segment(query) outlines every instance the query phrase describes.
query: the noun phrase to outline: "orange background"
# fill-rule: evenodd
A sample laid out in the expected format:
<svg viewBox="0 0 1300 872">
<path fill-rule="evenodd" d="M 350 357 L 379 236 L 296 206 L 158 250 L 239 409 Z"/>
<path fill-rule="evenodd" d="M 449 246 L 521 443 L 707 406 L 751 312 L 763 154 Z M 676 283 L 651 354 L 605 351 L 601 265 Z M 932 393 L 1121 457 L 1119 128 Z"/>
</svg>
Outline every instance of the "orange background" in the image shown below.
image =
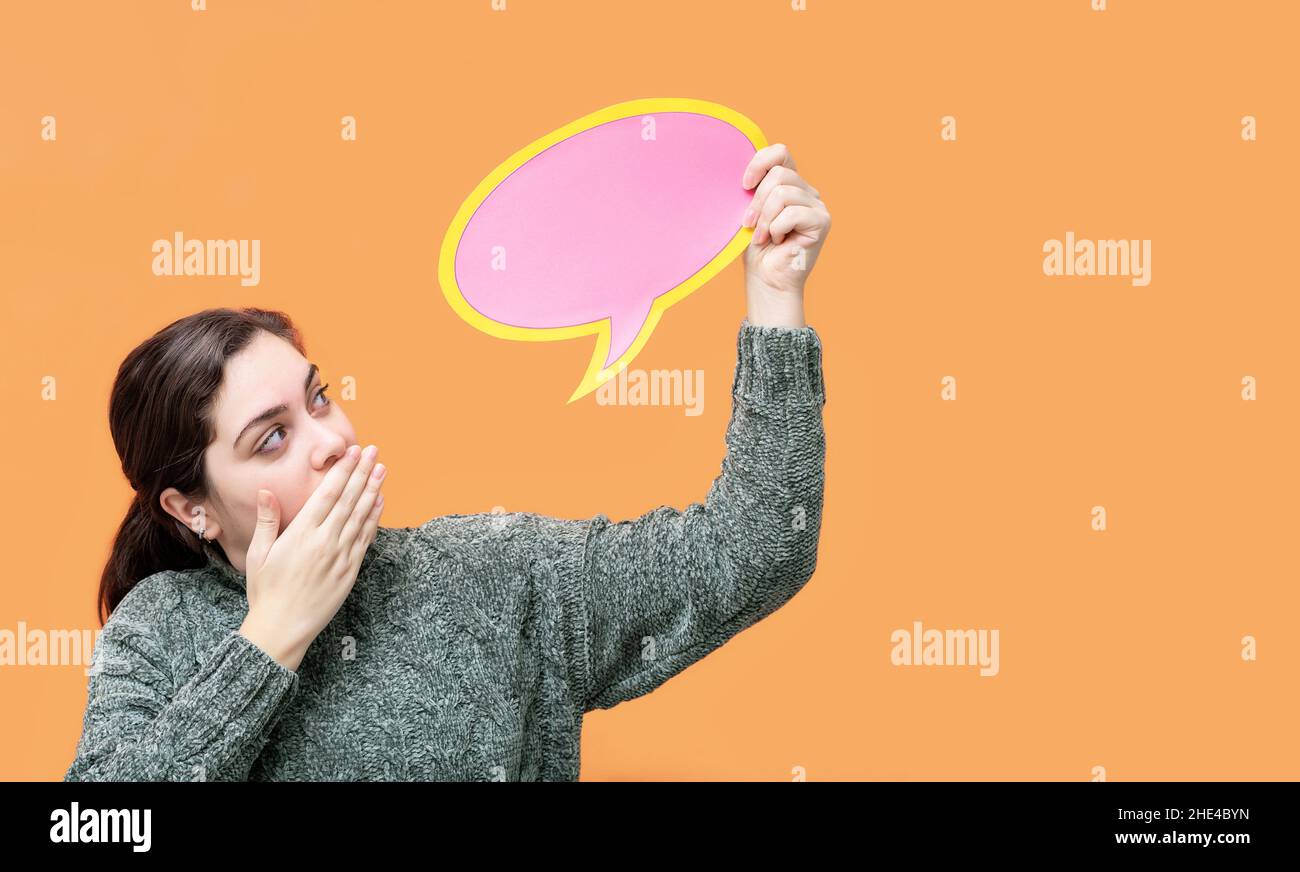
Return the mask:
<svg viewBox="0 0 1300 872">
<path fill-rule="evenodd" d="M 592 352 L 589 342 L 505 343 L 455 318 L 436 285 L 437 244 L 460 202 L 496 164 L 536 138 L 594 109 L 641 96 L 689 96 L 733 106 L 790 149 L 835 219 L 808 288 L 808 321 L 823 337 L 827 385 L 827 496 L 817 575 L 791 603 L 651 694 L 585 718 L 582 779 L 791 779 L 968 779 L 1089 779 L 1103 765 L 1109 779 L 1298 779 L 1297 710 L 1297 296 L 1294 261 L 1298 139 L 1295 4 L 1113 0 L 1099 13 L 1085 0 L 978 2 L 786 2 L 527 2 L 349 3 L 211 2 L 204 13 L 177 3 L 37 3 L 7 6 L 0 32 L 0 229 L 5 341 L 0 349 L 6 582 L 0 589 L 0 629 L 93 627 L 96 582 L 130 495 L 107 430 L 107 397 L 117 366 L 132 347 L 172 320 L 207 307 L 254 305 L 288 311 L 328 380 L 355 375 L 359 397 L 344 410 L 390 466 L 384 526 L 414 526 L 438 514 L 506 509 L 616 519 L 703 499 L 720 465 L 744 289 L 739 261 L 668 313 L 633 367 L 705 370 L 706 412 L 564 402 Z M 83 667 L 0 667 L 0 779 L 59 779 L 71 761 L 86 700 Z M 889 633 L 917 620 L 932 628 L 999 628 L 1001 671 L 891 666 Z M 188 238 L 262 239 L 262 284 L 243 289 L 237 277 L 153 277 L 151 243 L 179 230 Z M 1135 288 L 1127 277 L 1044 277 L 1041 245 L 1072 230 L 1079 238 L 1152 239 L 1151 285 Z M 357 116 L 358 141 L 340 139 L 340 117 Z M 958 141 L 940 141 L 940 118 L 956 116 Z M 1258 142 L 1240 139 L 1244 114 L 1258 117 Z M 57 142 L 39 139 L 44 114 L 57 116 Z M 58 378 L 58 401 L 40 400 L 42 376 Z M 1091 506 L 1107 507 L 1109 530 L 1091 530 Z M 1259 661 L 1241 660 L 1240 639 L 1258 638 Z M 1258 401 L 1240 399 L 1242 376 L 1258 379 Z M 942 377 L 958 379 L 958 401 L 940 400 Z"/>
</svg>

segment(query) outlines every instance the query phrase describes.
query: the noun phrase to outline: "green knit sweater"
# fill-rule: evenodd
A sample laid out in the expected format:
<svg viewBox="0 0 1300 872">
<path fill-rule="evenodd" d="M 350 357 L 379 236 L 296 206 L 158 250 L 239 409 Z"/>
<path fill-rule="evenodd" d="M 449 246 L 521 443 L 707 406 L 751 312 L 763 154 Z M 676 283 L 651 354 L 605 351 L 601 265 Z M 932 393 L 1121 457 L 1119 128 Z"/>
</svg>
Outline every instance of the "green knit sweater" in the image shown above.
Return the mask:
<svg viewBox="0 0 1300 872">
<path fill-rule="evenodd" d="M 297 671 L 286 668 L 237 631 L 247 612 L 245 579 L 209 545 L 207 568 L 151 574 L 132 589 L 108 618 L 94 652 L 82 733 L 64 780 L 578 780 L 583 714 L 646 694 L 785 603 L 815 572 L 824 490 L 823 382 L 820 338 L 813 328 L 756 327 L 744 319 L 740 326 L 725 458 L 704 502 L 679 510 L 663 505 L 632 520 L 565 520 L 526 512 L 441 515 L 417 527 L 379 528 L 345 603 L 308 649 Z"/>
</svg>

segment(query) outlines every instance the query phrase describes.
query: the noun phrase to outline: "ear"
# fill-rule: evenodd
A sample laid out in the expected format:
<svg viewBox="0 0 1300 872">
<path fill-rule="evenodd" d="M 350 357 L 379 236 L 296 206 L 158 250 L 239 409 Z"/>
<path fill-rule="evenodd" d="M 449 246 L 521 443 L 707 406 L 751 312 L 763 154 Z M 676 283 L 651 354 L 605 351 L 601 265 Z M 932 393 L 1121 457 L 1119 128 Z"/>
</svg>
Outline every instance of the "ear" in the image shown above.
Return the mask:
<svg viewBox="0 0 1300 872">
<path fill-rule="evenodd" d="M 160 494 L 160 504 L 164 510 L 179 521 L 183 528 L 188 530 L 197 537 L 201 529 L 204 533 L 204 539 L 215 540 L 220 534 L 220 524 L 216 517 L 208 511 L 204 504 L 192 501 L 174 487 L 169 487 Z"/>
</svg>

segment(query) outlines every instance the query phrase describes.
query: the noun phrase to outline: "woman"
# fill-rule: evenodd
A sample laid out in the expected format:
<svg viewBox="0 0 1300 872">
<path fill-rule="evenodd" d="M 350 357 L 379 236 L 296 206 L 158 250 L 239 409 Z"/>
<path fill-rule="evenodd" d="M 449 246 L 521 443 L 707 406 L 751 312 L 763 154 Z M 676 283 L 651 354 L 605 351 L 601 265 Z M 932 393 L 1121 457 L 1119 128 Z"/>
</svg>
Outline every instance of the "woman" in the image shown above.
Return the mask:
<svg viewBox="0 0 1300 872">
<path fill-rule="evenodd" d="M 804 321 L 803 286 L 831 225 L 829 214 L 782 144 L 757 151 L 741 182 L 756 193 L 743 222 L 755 231 L 744 257 L 748 317 L 741 323 L 725 459 L 704 504 L 657 508 L 632 521 L 564 520 L 524 512 L 441 515 L 416 528 L 380 528 L 382 473 L 373 446 L 361 453 L 344 412 L 329 399 L 289 319 L 260 309 L 212 309 L 177 321 L 132 351 L 119 371 L 109 407 L 113 438 L 137 498 L 118 534 L 101 582 L 101 615 L 108 615 L 95 651 L 82 735 L 64 780 L 577 780 L 582 715 L 649 692 L 793 597 L 814 571 L 822 512 L 825 398 L 820 338 Z"/>
</svg>

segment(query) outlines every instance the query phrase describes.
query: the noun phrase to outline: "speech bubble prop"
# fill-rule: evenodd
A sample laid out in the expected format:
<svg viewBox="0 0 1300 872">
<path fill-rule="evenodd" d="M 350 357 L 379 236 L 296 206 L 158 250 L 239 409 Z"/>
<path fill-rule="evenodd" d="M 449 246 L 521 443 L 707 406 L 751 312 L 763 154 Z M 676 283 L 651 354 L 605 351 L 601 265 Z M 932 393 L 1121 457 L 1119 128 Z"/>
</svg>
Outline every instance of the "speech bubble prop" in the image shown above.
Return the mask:
<svg viewBox="0 0 1300 872">
<path fill-rule="evenodd" d="M 579 118 L 518 150 L 483 179 L 462 204 L 442 240 L 438 276 L 446 300 L 463 320 L 489 335 L 516 341 L 555 341 L 595 334 L 597 339 L 587 371 L 567 402 L 583 397 L 627 366 L 646 344 L 664 311 L 706 283 L 747 247 L 754 230 L 740 225 L 754 192 L 741 187 L 741 175 L 756 151 L 768 144 L 759 128 L 745 116 L 720 104 L 688 98 L 649 98 L 618 103 Z"/>
</svg>

